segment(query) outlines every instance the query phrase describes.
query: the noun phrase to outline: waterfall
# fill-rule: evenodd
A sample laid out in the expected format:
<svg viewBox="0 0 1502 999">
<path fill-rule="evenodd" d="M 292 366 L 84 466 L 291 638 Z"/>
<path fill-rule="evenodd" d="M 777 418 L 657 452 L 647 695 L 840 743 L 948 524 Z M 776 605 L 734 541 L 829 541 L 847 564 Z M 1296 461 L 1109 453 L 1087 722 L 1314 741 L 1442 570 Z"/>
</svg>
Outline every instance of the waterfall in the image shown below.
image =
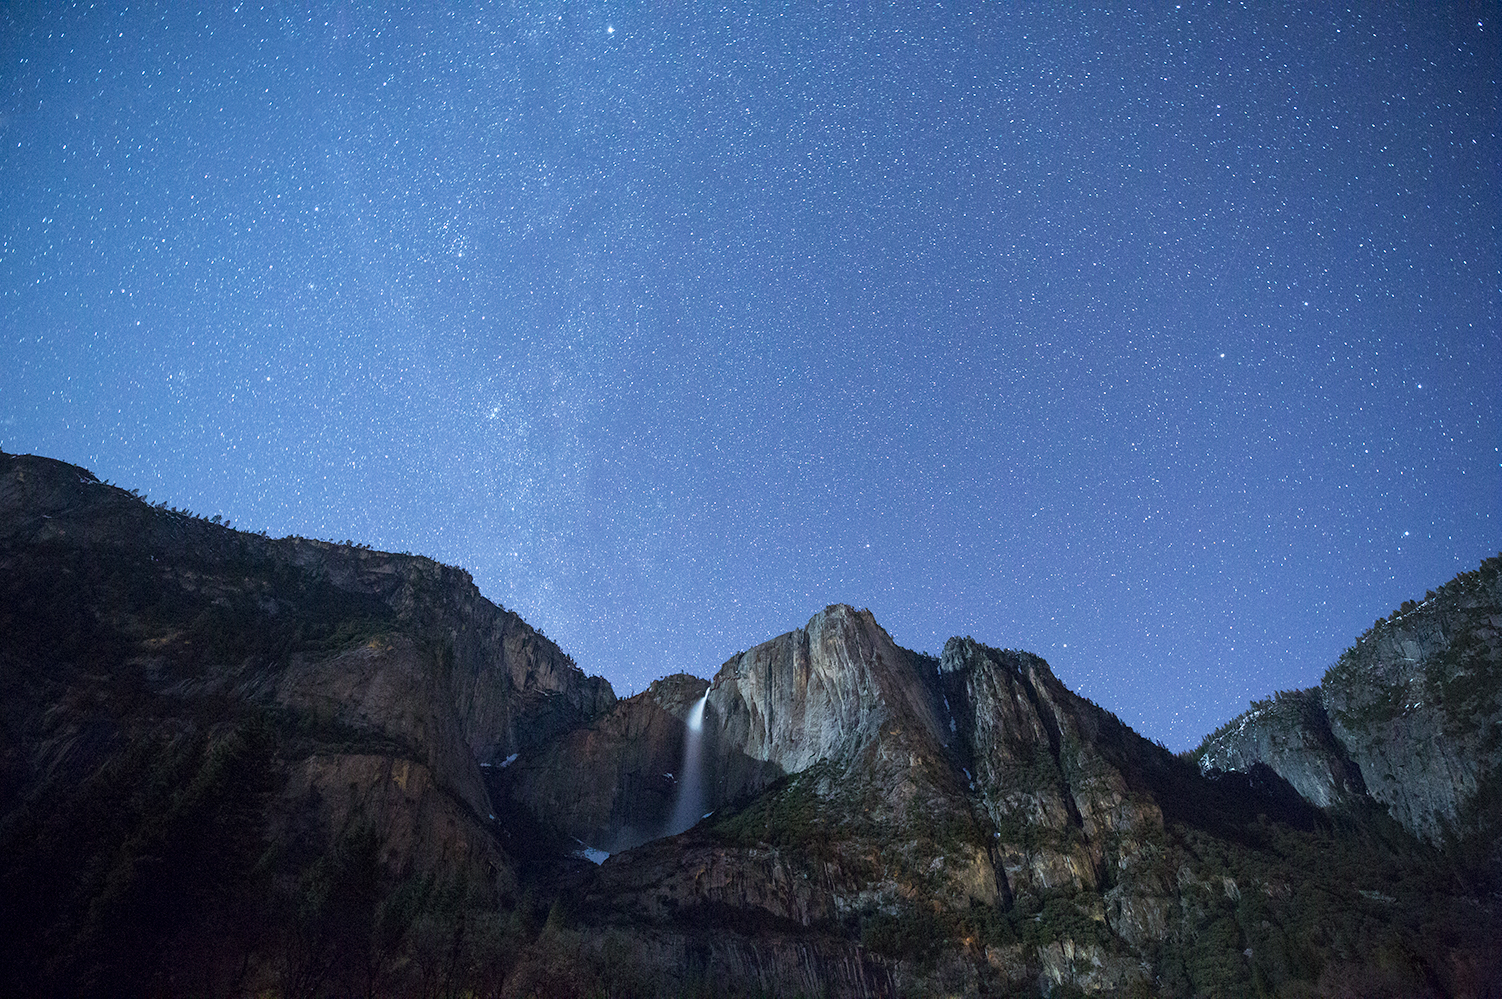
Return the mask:
<svg viewBox="0 0 1502 999">
<path fill-rule="evenodd" d="M 687 716 L 683 756 L 679 776 L 677 801 L 666 831 L 666 835 L 675 835 L 689 829 L 699 821 L 704 812 L 704 798 L 702 786 L 702 740 L 703 718 L 709 692 L 707 688 L 705 694 L 694 705 Z"/>
</svg>

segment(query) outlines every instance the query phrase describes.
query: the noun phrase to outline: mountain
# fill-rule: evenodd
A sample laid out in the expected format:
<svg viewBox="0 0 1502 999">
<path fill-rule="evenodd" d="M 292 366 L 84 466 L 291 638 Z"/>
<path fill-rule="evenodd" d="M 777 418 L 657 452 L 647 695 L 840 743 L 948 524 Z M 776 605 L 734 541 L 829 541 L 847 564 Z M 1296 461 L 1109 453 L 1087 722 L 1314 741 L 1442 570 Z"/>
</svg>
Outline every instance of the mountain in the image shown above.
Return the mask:
<svg viewBox="0 0 1502 999">
<path fill-rule="evenodd" d="M 142 994 L 281 979 L 289 994 L 311 993 L 369 959 L 339 925 L 349 904 L 387 920 L 377 896 L 396 883 L 415 896 L 443 889 L 484 896 L 491 911 L 516 902 L 518 878 L 482 777 L 481 765 L 534 745 L 610 709 L 616 699 L 605 680 L 586 677 L 550 640 L 481 597 L 467 573 L 421 558 L 297 538 L 272 540 L 146 503 L 75 466 L 32 456 L 0 455 L 0 844 L 7 864 L 0 874 L 0 988 L 6 994 Z M 163 985 L 179 967 L 194 967 L 194 986 Z M 270 950 L 280 957 L 260 967 L 254 959 Z"/>
<path fill-rule="evenodd" d="M 1493 868 L 1470 869 L 1372 812 L 1317 808 L 1267 765 L 1253 760 L 1243 773 L 1208 771 L 1138 736 L 1108 712 L 1068 691 L 1039 657 L 956 638 L 937 659 L 899 649 L 867 612 L 833 605 L 798 629 L 731 658 L 708 685 L 704 713 L 704 822 L 683 835 L 655 840 L 610 858 L 583 888 L 571 925 L 571 947 L 607 965 L 609 949 L 630 955 L 633 979 L 687 989 L 704 980 L 732 984 L 744 994 L 1003 995 L 1078 989 L 1097 994 L 1338 994 L 1351 980 L 1372 995 L 1481 995 L 1499 976 L 1487 935 L 1498 928 Z M 610 809 L 576 800 L 552 810 L 579 773 L 622 773 L 614 762 L 642 751 L 629 717 L 657 716 L 654 763 L 631 772 L 681 772 L 682 723 L 702 685 L 683 677 L 654 688 L 515 764 L 497 794 L 570 836 L 604 849 L 623 832 Z M 654 820 L 667 833 L 670 795 L 663 789 L 654 810 L 633 815 L 633 840 Z"/>
<path fill-rule="evenodd" d="M 1495 847 L 1499 597 L 1497 558 L 1367 632 L 1313 690 L 1275 696 L 1214 734 L 1196 754 L 1173 755 L 1066 688 L 1038 656 L 954 637 L 937 658 L 899 648 L 867 611 L 834 604 L 798 628 L 730 658 L 710 680 L 677 674 L 623 700 L 524 622 L 480 597 L 467 574 L 425 559 L 306 539 L 268 539 L 146 503 L 74 466 L 31 456 L 0 456 L 0 995 L 998 996 L 1007 995 L 1486 996 L 1502 990 L 1502 865 Z"/>
<path fill-rule="evenodd" d="M 1498 556 L 1375 622 L 1327 671 L 1320 686 L 1259 702 L 1206 739 L 1197 754 L 1203 768 L 1241 771 L 1261 762 L 1285 778 L 1309 800 L 1323 806 L 1372 801 L 1417 836 L 1433 843 L 1496 830 L 1496 790 L 1502 754 L 1502 556 Z"/>
</svg>

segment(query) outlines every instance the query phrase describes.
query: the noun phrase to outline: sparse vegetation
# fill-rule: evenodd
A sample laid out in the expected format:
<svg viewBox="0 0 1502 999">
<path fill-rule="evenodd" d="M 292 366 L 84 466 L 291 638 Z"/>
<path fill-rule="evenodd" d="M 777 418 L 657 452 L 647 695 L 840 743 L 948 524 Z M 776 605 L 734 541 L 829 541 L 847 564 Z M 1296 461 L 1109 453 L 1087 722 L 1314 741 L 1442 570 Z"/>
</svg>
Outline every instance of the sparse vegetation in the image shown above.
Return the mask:
<svg viewBox="0 0 1502 999">
<path fill-rule="evenodd" d="M 751 801 L 717 819 L 710 828 L 711 835 L 723 843 L 743 847 L 766 845 L 782 848 L 801 848 L 818 857 L 831 857 L 837 830 L 832 821 L 832 812 L 818 792 L 819 783 L 833 774 L 834 764 L 822 762 L 802 772 L 780 778 Z"/>
</svg>

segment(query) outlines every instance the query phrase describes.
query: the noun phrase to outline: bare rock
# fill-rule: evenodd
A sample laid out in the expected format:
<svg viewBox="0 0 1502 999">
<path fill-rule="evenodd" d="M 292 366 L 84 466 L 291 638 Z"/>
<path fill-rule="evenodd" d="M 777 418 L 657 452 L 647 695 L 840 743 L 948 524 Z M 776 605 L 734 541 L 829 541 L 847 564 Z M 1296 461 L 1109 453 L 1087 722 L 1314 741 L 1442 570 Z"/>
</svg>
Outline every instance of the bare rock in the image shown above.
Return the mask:
<svg viewBox="0 0 1502 999">
<path fill-rule="evenodd" d="M 1258 703 L 1205 741 L 1197 755 L 1204 770 L 1248 772 L 1255 762 L 1265 764 L 1290 783 L 1306 800 L 1321 808 L 1347 806 L 1364 798 L 1367 792 L 1360 770 L 1333 733 L 1320 687 L 1281 693 Z"/>
<path fill-rule="evenodd" d="M 1370 798 L 1418 837 L 1439 844 L 1447 831 L 1462 834 L 1471 831 L 1468 810 L 1489 781 L 1495 781 L 1502 758 L 1502 559 L 1499 555 L 1433 591 L 1421 602 L 1411 601 L 1364 633 L 1326 673 L 1320 688 L 1284 693 L 1256 704 L 1206 739 L 1197 753 L 1202 769 L 1247 772 L 1256 764 L 1263 764 L 1288 781 L 1305 799 L 1322 808 L 1347 807 Z"/>
</svg>

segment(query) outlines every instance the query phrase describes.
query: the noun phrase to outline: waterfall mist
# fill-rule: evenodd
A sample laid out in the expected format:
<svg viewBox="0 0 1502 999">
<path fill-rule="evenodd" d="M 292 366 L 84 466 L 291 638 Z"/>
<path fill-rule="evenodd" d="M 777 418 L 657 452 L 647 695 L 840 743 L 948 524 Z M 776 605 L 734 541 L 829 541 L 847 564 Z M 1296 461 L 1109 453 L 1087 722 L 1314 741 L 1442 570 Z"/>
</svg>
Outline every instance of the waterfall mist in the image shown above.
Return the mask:
<svg viewBox="0 0 1502 999">
<path fill-rule="evenodd" d="M 675 835 L 690 828 L 698 822 L 704 812 L 704 799 L 702 785 L 702 738 L 703 720 L 708 694 L 708 688 L 705 693 L 694 705 L 687 716 L 683 758 L 680 768 L 677 800 L 665 835 Z"/>
</svg>

